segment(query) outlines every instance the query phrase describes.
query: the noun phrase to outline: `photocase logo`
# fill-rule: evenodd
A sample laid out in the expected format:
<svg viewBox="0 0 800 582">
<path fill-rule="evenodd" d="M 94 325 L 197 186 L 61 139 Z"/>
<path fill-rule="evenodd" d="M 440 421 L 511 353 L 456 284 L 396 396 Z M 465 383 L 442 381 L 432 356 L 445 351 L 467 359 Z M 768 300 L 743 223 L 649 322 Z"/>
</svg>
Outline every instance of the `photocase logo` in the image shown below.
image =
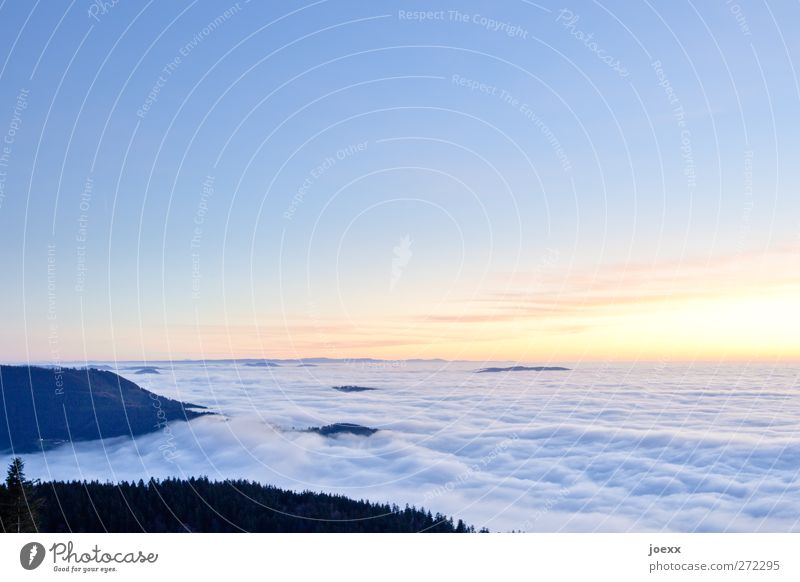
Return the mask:
<svg viewBox="0 0 800 582">
<path fill-rule="evenodd" d="M 399 241 L 398 245 L 393 248 L 393 253 L 390 286 L 390 291 L 394 291 L 394 289 L 402 275 L 403 270 L 408 264 L 413 254 L 411 250 L 412 241 L 410 235 L 406 235 Z"/>
<path fill-rule="evenodd" d="M 46 552 L 44 546 L 37 542 L 30 542 L 23 546 L 20 552 L 20 562 L 23 568 L 27 570 L 33 570 L 40 566 L 44 559 Z"/>
</svg>

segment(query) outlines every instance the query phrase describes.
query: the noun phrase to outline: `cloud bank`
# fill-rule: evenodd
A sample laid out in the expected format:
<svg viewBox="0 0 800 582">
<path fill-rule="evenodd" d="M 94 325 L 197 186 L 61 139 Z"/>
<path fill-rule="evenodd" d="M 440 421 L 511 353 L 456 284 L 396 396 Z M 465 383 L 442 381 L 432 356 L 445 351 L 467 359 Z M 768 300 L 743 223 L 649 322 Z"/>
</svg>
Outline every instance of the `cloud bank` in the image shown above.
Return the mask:
<svg viewBox="0 0 800 582">
<path fill-rule="evenodd" d="M 799 531 L 800 407 L 796 398 L 798 371 L 788 367 L 682 367 L 669 365 L 583 366 L 568 372 L 473 374 L 476 364 L 409 364 L 388 370 L 356 365 L 327 364 L 314 367 L 244 368 L 229 363 L 197 364 L 160 365 L 160 376 L 132 376 L 132 370 L 120 372 L 155 393 L 208 406 L 222 415 L 172 424 L 165 430 L 133 439 L 121 438 L 63 446 L 43 454 L 25 456 L 30 475 L 44 479 L 93 479 L 109 481 L 172 476 L 206 475 L 212 479 L 247 478 L 288 488 L 341 493 L 350 497 L 424 506 L 497 531 Z M 345 435 L 329 438 L 293 429 L 349 421 L 382 430 L 370 437 Z M 339 393 L 331 387 L 346 384 L 374 386 L 378 391 Z"/>
</svg>

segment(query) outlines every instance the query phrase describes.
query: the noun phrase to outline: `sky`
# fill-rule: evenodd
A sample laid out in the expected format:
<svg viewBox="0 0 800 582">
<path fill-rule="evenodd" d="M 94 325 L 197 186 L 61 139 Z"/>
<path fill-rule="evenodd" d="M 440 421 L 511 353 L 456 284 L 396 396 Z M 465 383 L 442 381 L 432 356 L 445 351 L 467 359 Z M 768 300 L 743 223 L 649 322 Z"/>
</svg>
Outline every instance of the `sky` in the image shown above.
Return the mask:
<svg viewBox="0 0 800 582">
<path fill-rule="evenodd" d="M 778 2 L 379 2 L 34 2 L 7 0 L 0 4 L 0 264 L 5 279 L 0 307 L 0 360 L 39 361 L 329 357 L 432 358 L 558 362 L 585 360 L 800 361 L 800 196 L 798 119 L 800 88 L 796 66 L 800 42 L 788 25 L 800 19 L 800 5 Z"/>
</svg>

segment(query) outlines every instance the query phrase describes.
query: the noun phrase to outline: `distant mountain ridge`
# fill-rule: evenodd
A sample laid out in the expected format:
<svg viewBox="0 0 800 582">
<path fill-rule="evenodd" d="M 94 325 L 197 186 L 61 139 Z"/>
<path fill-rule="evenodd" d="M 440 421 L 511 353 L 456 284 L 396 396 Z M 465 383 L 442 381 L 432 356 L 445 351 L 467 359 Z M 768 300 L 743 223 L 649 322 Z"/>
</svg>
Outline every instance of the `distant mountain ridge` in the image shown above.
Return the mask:
<svg viewBox="0 0 800 582">
<path fill-rule="evenodd" d="M 467 362 L 467 360 L 448 360 L 439 358 L 421 359 L 417 358 L 407 359 L 386 359 L 362 357 L 351 358 L 309 357 L 307 358 L 228 358 L 206 359 L 194 359 L 190 358 L 178 360 L 148 360 L 147 365 L 156 364 L 162 365 L 196 363 L 204 363 L 213 364 L 228 363 L 245 365 L 252 363 L 297 364 L 354 363 L 395 363 L 399 362 L 424 363 Z M 108 362 L 104 360 L 94 360 L 83 364 L 93 368 L 108 367 Z M 116 365 L 123 364 L 127 365 L 140 362 L 136 360 L 117 360 Z M 69 362 L 73 365 L 80 366 L 80 362 Z"/>
<path fill-rule="evenodd" d="M 156 431 L 172 421 L 187 421 L 212 412 L 190 410 L 203 407 L 157 395 L 112 372 L 91 368 L 87 369 L 0 365 L 0 451 L 12 451 L 16 453 L 34 452 L 66 442 L 84 441 L 121 436 L 134 436 Z"/>
<path fill-rule="evenodd" d="M 528 366 L 516 365 L 518 366 L 504 367 L 492 367 L 479 369 L 474 373 L 494 373 L 505 372 L 528 371 L 569 371 L 569 368 L 557 366 Z"/>
</svg>

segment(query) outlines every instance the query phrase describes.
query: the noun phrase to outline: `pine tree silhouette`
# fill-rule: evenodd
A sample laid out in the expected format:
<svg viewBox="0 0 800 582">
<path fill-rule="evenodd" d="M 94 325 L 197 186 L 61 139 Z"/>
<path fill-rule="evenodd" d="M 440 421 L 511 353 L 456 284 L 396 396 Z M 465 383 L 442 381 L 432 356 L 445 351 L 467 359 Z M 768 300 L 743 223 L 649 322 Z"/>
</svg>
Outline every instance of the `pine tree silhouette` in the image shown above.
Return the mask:
<svg viewBox="0 0 800 582">
<path fill-rule="evenodd" d="M 24 462 L 22 458 L 15 456 L 8 468 L 5 484 L 0 487 L 0 529 L 5 532 L 28 533 L 37 532 L 37 521 L 42 502 L 35 492 L 35 488 L 39 483 L 27 479 L 24 472 Z"/>
</svg>

